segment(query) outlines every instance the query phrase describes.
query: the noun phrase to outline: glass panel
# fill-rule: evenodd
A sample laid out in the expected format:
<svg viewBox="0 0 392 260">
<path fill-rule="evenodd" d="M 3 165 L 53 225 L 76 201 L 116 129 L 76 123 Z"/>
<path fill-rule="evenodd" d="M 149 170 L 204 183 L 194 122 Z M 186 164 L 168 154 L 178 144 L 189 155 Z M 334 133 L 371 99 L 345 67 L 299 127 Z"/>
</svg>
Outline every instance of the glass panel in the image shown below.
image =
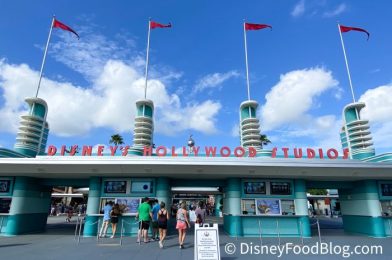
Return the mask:
<svg viewBox="0 0 392 260">
<path fill-rule="evenodd" d="M 291 183 L 289 182 L 271 182 L 270 185 L 270 191 L 271 195 L 291 195 Z"/>
<path fill-rule="evenodd" d="M 265 182 L 244 182 L 244 194 L 266 194 L 266 186 Z"/>
<path fill-rule="evenodd" d="M 282 215 L 295 215 L 295 207 L 294 200 L 281 200 Z"/>
<path fill-rule="evenodd" d="M 381 201 L 382 215 L 385 216 L 392 216 L 392 201 L 390 200 L 386 201 Z"/>
<path fill-rule="evenodd" d="M 253 199 L 243 199 L 241 202 L 241 206 L 242 214 L 247 215 L 255 215 L 256 213 L 255 200 Z"/>
</svg>

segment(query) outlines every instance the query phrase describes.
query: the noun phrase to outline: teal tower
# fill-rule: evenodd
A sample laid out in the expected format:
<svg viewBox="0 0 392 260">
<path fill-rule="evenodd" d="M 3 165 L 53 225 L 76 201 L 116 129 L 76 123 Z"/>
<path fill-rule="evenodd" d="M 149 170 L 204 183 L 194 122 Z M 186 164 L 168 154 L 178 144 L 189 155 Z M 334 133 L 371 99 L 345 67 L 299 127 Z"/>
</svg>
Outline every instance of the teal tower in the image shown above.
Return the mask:
<svg viewBox="0 0 392 260">
<path fill-rule="evenodd" d="M 153 146 L 153 136 L 154 124 L 153 120 L 154 106 L 153 101 L 146 99 L 136 101 L 136 113 L 134 130 L 133 141 L 133 146 L 129 150 L 129 155 L 142 155 L 145 146 L 150 147 L 148 146 Z"/>
<path fill-rule="evenodd" d="M 372 138 L 369 125 L 369 121 L 362 119 L 360 114 L 361 110 L 365 107 L 365 103 L 359 102 L 354 102 L 356 103 L 351 103 L 344 107 L 343 112 L 343 125 L 340 132 L 340 136 L 341 142 L 343 149 L 349 149 L 349 154 L 351 159 L 357 159 L 362 160 L 371 157 L 375 155 L 375 150 L 373 146 Z"/>
<path fill-rule="evenodd" d="M 34 157 L 37 155 L 41 155 L 45 154 L 45 150 L 47 142 L 49 131 L 49 126 L 46 120 L 48 107 L 46 102 L 40 98 L 26 98 L 25 100 L 29 106 L 29 114 L 21 116 L 20 126 L 17 133 L 16 142 L 14 146 L 14 150 L 19 153 L 27 157 Z"/>
</svg>

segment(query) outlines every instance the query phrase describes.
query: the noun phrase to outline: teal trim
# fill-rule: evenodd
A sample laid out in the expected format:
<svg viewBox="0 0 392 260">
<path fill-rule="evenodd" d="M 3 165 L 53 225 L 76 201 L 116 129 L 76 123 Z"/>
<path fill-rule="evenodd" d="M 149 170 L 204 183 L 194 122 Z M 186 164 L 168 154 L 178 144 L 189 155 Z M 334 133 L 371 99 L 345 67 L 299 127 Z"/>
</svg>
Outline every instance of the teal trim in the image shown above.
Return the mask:
<svg viewBox="0 0 392 260">
<path fill-rule="evenodd" d="M 239 237 L 243 236 L 243 231 L 241 218 L 240 216 L 226 215 L 225 213 L 224 218 L 224 229 L 227 234 L 232 237 L 236 237 L 239 236 Z"/>
<path fill-rule="evenodd" d="M 358 119 L 356 113 L 356 108 L 350 108 L 345 111 L 344 112 L 346 123 L 347 124 L 353 121 L 359 120 Z"/>
<path fill-rule="evenodd" d="M 145 105 L 145 107 L 144 116 L 152 118 L 153 116 L 153 111 L 151 107 L 147 105 Z"/>
<path fill-rule="evenodd" d="M 249 107 L 243 107 L 241 110 L 241 121 L 245 119 L 250 118 Z"/>
<path fill-rule="evenodd" d="M 226 185 L 226 181 L 224 180 L 217 180 L 211 179 L 213 180 L 208 180 L 192 179 L 192 181 L 185 179 L 171 179 L 171 186 L 174 187 L 178 186 L 185 187 L 223 187 Z"/>
<path fill-rule="evenodd" d="M 386 236 L 392 237 L 390 236 L 392 236 L 392 219 L 390 218 L 383 218 L 384 226 L 384 228 Z"/>
<path fill-rule="evenodd" d="M 384 224 L 384 221 L 382 217 L 359 216 L 351 215 L 342 215 L 343 221 L 344 230 L 347 232 L 362 234 L 375 237 L 385 237 L 386 235 Z"/>
<path fill-rule="evenodd" d="M 143 116 L 143 105 L 139 106 L 137 108 L 137 116 Z"/>
<path fill-rule="evenodd" d="M 16 151 L 4 148 L 0 148 L 0 158 L 24 158 L 27 156 L 21 153 L 16 152 Z"/>
<path fill-rule="evenodd" d="M 101 189 L 101 178 L 97 177 L 91 177 L 90 180 L 88 201 L 86 213 L 87 215 L 83 233 L 84 236 L 95 236 L 97 233 L 97 224 L 93 224 L 98 220 L 98 216 L 90 216 L 88 215 L 94 214 L 98 214 L 99 212 L 100 201 Z"/>
<path fill-rule="evenodd" d="M 170 207 L 171 201 L 171 192 L 170 181 L 168 178 L 162 177 L 160 177 L 155 180 L 156 185 L 156 196 L 159 202 L 159 203 L 163 201 L 167 205 L 164 207 L 168 208 Z"/>
<path fill-rule="evenodd" d="M 219 194 L 215 196 L 215 216 L 218 216 L 219 217 L 221 212 L 223 212 L 219 209 L 221 208 L 219 207 L 223 205 L 220 203 L 223 198 L 224 197 L 220 194 Z"/>
<path fill-rule="evenodd" d="M 227 184 L 224 190 L 225 192 L 224 209 L 224 213 L 229 214 L 236 215 L 240 215 L 241 213 L 241 191 L 242 183 L 240 179 L 238 178 L 230 178 L 227 180 Z"/>
<path fill-rule="evenodd" d="M 85 219 L 85 222 L 83 232 L 83 236 L 86 237 L 92 236 L 96 236 L 98 231 L 98 224 L 99 216 L 91 216 L 87 215 Z M 119 229 L 118 227 L 119 231 L 121 229 L 121 225 Z M 102 220 L 100 222 L 102 225 Z M 110 223 L 109 226 L 111 226 Z"/>
<path fill-rule="evenodd" d="M 38 103 L 34 103 L 34 105 L 32 107 L 32 115 L 42 118 L 45 118 L 46 110 L 46 109 L 43 105 Z"/>
<path fill-rule="evenodd" d="M 261 232 L 262 237 L 277 237 L 278 235 L 282 237 L 301 237 L 300 223 L 302 222 L 302 233 L 304 237 L 311 237 L 311 232 L 310 225 L 308 217 L 272 217 L 250 216 L 234 216 L 224 214 L 224 229 L 227 234 L 232 237 L 259 237 Z"/>
<path fill-rule="evenodd" d="M 254 107 L 250 107 L 250 116 L 251 118 L 255 118 L 256 116 L 256 111 Z"/>
<path fill-rule="evenodd" d="M 53 186 L 63 186 L 82 187 L 88 187 L 89 185 L 89 179 L 42 179 L 40 183 L 43 185 L 52 187 Z"/>
<path fill-rule="evenodd" d="M 6 231 L 7 226 L 8 222 L 8 215 L 3 215 L 1 216 L 0 217 L 0 224 L 3 224 L 0 227 L 0 234 L 5 233 Z"/>
<path fill-rule="evenodd" d="M 303 180 L 296 180 L 294 181 L 295 207 L 295 211 L 296 215 L 303 216 L 308 216 L 308 202 L 306 190 L 306 182 Z"/>
<path fill-rule="evenodd" d="M 45 231 L 47 220 L 48 212 L 44 213 L 31 213 L 25 214 L 9 215 L 7 221 L 7 225 L 5 233 L 7 235 L 16 235 L 30 233 L 40 233 Z"/>
</svg>

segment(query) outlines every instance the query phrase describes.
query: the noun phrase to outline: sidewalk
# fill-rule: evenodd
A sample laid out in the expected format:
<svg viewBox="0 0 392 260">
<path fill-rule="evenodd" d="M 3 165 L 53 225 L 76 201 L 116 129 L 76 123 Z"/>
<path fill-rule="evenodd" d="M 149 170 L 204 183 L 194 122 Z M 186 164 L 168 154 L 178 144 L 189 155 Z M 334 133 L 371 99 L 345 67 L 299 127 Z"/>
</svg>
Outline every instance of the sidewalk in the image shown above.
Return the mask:
<svg viewBox="0 0 392 260">
<path fill-rule="evenodd" d="M 25 235 L 14 237 L 0 237 L 0 251 L 1 259 L 35 259 L 39 260 L 54 259 L 85 259 L 83 260 L 92 259 L 96 260 L 101 259 L 113 259 L 151 260 L 155 259 L 164 260 L 170 259 L 183 260 L 190 260 L 194 259 L 193 232 L 188 232 L 185 245 L 185 249 L 179 249 L 178 244 L 178 239 L 176 233 L 172 231 L 167 240 L 163 249 L 160 249 L 157 242 L 143 243 L 140 246 L 133 237 L 124 237 L 122 246 L 119 245 L 120 238 L 109 239 L 109 238 L 101 239 L 98 244 L 95 238 L 81 238 L 79 246 L 74 239 L 74 232 L 75 222 L 67 223 L 62 222 L 51 226 L 46 233 L 33 235 Z M 241 255 L 241 246 L 244 250 L 248 246 L 252 247 L 260 245 L 260 238 L 233 238 L 229 237 L 225 234 L 220 225 L 220 234 L 221 260 L 250 259 L 316 259 L 343 259 L 342 254 L 326 255 L 297 255 L 292 252 L 288 255 L 284 255 L 280 258 L 272 254 L 256 254 L 254 250 L 252 255 L 249 250 Z M 383 248 L 383 255 L 370 255 L 352 256 L 348 259 L 392 259 L 392 238 L 377 239 L 360 236 L 352 236 L 345 234 L 340 230 L 331 230 L 331 232 L 324 231 L 322 238 L 322 242 L 333 242 L 334 245 L 381 245 Z M 301 245 L 301 239 L 297 238 L 282 238 L 281 243 L 282 247 L 286 243 L 292 243 L 297 245 Z M 278 238 L 263 238 L 263 244 L 272 247 L 278 245 Z M 225 253 L 225 248 L 229 243 L 233 243 L 237 250 L 234 254 L 229 254 Z M 305 239 L 305 245 L 310 246 L 314 245 L 318 240 L 316 236 L 311 239 Z"/>
</svg>

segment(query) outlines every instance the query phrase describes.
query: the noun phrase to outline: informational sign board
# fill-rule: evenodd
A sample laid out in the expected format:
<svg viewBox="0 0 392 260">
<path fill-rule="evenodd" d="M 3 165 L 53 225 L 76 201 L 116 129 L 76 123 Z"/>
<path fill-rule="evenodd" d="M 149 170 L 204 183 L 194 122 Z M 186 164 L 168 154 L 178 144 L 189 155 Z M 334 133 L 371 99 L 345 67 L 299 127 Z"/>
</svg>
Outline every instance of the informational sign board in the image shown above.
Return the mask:
<svg viewBox="0 0 392 260">
<path fill-rule="evenodd" d="M 211 227 L 209 224 L 204 224 L 202 226 L 195 224 L 194 257 L 195 260 L 220 260 L 219 234 L 218 229 L 218 224 L 214 223 Z"/>
</svg>

